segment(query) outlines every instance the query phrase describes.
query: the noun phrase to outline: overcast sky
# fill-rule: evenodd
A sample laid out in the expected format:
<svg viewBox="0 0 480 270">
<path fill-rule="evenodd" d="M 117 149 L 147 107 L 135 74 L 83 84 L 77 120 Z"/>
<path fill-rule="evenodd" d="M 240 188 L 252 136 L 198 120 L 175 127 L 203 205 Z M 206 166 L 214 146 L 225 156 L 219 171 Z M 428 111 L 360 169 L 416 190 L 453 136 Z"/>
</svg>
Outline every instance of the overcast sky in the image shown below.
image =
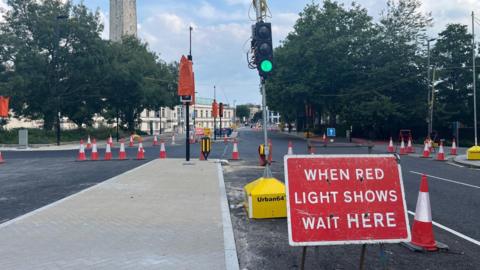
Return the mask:
<svg viewBox="0 0 480 270">
<path fill-rule="evenodd" d="M 197 89 L 200 97 L 213 97 L 213 86 L 217 84 L 217 97 L 220 101 L 239 104 L 248 102 L 260 104 L 261 100 L 258 89 L 258 76 L 256 71 L 248 69 L 246 59 L 251 21 L 250 17 L 254 17 L 254 12 L 250 8 L 251 0 L 137 0 L 138 24 L 139 35 L 141 39 L 148 42 L 151 49 L 160 54 L 161 58 L 169 62 L 180 59 L 182 54 L 188 54 L 188 29 L 190 25 L 194 26 L 193 41 L 193 49 L 194 65 Z M 460 23 L 469 24 L 471 11 L 476 11 L 480 15 L 480 0 L 423 0 L 422 11 L 432 13 L 435 25 L 430 32 L 432 36 L 442 30 L 447 23 Z M 307 3 L 311 4 L 312 0 L 268 0 L 272 14 L 271 21 L 273 25 L 274 46 L 290 32 L 298 16 Z M 99 8 L 102 14 L 105 26 L 104 38 L 108 38 L 109 0 L 84 0 L 85 5 L 93 9 Z M 376 18 L 386 5 L 386 0 L 357 0 L 356 2 L 368 9 L 370 15 Z M 7 0 L 0 0 L 1 7 Z M 348 4 L 352 1 L 338 1 Z"/>
</svg>

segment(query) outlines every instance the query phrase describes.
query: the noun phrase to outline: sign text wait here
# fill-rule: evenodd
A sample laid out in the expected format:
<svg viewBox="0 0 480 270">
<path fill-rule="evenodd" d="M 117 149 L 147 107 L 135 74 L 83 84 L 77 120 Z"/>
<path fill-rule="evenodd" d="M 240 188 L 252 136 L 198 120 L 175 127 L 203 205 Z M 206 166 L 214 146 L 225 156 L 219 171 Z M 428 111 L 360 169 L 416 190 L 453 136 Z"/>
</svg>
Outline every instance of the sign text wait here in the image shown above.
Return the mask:
<svg viewBox="0 0 480 270">
<path fill-rule="evenodd" d="M 410 240 L 410 233 L 400 166 L 395 156 L 389 155 L 311 155 L 307 156 L 285 156 L 285 171 L 287 194 L 288 228 L 290 244 L 295 246 L 306 245 L 321 245 L 367 243 L 396 243 Z"/>
</svg>

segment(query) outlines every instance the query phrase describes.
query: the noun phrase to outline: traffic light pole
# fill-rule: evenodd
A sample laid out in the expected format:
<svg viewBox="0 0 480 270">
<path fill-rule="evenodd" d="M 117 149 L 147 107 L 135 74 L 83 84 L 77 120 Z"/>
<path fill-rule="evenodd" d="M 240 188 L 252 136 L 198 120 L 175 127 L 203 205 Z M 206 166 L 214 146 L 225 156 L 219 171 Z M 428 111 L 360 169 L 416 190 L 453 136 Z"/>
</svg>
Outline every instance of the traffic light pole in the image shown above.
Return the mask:
<svg viewBox="0 0 480 270">
<path fill-rule="evenodd" d="M 186 123 L 186 161 L 189 162 L 190 160 L 190 138 L 189 113 L 190 113 L 189 110 L 190 102 L 186 102 L 186 117 L 185 115 Z"/>
</svg>

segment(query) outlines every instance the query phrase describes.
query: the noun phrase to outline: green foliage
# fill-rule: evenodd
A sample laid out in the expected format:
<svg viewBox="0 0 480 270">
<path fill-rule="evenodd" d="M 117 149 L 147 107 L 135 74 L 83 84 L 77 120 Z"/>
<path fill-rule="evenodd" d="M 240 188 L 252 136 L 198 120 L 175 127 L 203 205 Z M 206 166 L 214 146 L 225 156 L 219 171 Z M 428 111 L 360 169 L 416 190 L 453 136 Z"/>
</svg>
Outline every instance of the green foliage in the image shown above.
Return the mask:
<svg viewBox="0 0 480 270">
<path fill-rule="evenodd" d="M 248 119 L 250 116 L 250 110 L 248 106 L 246 105 L 237 105 L 236 108 L 236 116 L 240 119 L 244 119 L 242 118 Z"/>
</svg>

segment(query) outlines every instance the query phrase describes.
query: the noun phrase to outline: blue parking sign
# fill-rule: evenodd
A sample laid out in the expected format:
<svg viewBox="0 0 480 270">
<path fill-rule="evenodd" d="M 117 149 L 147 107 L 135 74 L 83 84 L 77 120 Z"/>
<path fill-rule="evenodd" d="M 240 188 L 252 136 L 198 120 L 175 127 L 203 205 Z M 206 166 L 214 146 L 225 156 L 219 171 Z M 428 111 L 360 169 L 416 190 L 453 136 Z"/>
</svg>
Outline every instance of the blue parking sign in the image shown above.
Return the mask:
<svg viewBox="0 0 480 270">
<path fill-rule="evenodd" d="M 334 128 L 327 128 L 327 136 L 330 137 L 336 137 L 336 129 Z"/>
</svg>

